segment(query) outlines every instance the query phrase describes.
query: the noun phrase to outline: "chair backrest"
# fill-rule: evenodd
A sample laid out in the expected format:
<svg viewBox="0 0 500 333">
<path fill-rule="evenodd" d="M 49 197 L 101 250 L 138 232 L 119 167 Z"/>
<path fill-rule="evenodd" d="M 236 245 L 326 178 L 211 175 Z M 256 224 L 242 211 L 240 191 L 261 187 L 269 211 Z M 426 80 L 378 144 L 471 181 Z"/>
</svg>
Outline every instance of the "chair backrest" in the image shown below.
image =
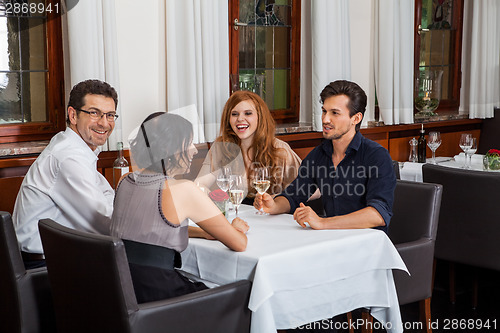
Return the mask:
<svg viewBox="0 0 500 333">
<path fill-rule="evenodd" d="M 46 269 L 25 270 L 11 218 L 11 215 L 7 212 L 0 212 L 0 332 L 7 332 L 11 333 L 24 332 L 49 332 L 55 329 L 54 324 L 52 305 L 47 273 Z"/>
<path fill-rule="evenodd" d="M 26 272 L 21 257 L 19 250 L 16 236 L 14 231 L 10 214 L 6 212 L 0 212 L 0 303 L 0 332 L 20 332 L 21 322 L 20 301 L 19 297 L 17 280 L 23 276 Z"/>
<path fill-rule="evenodd" d="M 500 237 L 500 223 L 497 209 L 500 201 L 500 173 L 458 169 L 426 164 L 422 168 L 424 181 L 438 183 L 443 185 L 443 194 L 439 225 L 435 250 L 435 258 L 481 267 L 500 270 L 500 247 L 497 242 Z"/>
<path fill-rule="evenodd" d="M 395 188 L 393 210 L 393 216 L 389 225 L 388 234 L 392 241 L 396 244 L 414 241 L 424 237 L 432 240 L 436 239 L 437 228 L 441 201 L 442 186 L 437 184 L 432 184 L 398 180 Z"/>
<path fill-rule="evenodd" d="M 483 120 L 481 130 L 477 153 L 482 154 L 486 154 L 489 149 L 500 149 L 500 136 L 498 132 L 500 128 L 500 108 L 496 108 L 494 111 L 494 118 L 488 118 Z"/>
<path fill-rule="evenodd" d="M 394 214 L 388 229 L 389 236 L 393 242 L 406 265 L 411 275 L 405 273 L 396 269 L 393 273 L 399 304 L 406 304 L 426 299 L 432 296 L 432 280 L 434 253 L 434 248 L 441 202 L 442 186 L 437 184 L 411 182 L 398 180 L 395 190 L 395 198 L 393 208 Z"/>
<path fill-rule="evenodd" d="M 86 233 L 64 227 L 49 219 L 39 221 L 39 228 L 45 255 L 54 302 L 58 332 L 91 332 L 96 330 L 104 332 L 130 332 L 129 314 L 138 310 L 123 242 L 118 238 Z"/>
</svg>

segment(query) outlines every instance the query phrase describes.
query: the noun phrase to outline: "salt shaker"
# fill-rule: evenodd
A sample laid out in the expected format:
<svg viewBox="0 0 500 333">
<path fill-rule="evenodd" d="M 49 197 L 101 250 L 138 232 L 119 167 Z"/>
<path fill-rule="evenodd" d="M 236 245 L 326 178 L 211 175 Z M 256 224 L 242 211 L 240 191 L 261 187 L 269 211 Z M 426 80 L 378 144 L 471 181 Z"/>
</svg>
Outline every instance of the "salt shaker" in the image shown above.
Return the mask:
<svg viewBox="0 0 500 333">
<path fill-rule="evenodd" d="M 417 153 L 418 141 L 414 138 L 409 141 L 410 147 L 409 161 L 414 163 L 418 161 L 418 155 Z"/>
</svg>

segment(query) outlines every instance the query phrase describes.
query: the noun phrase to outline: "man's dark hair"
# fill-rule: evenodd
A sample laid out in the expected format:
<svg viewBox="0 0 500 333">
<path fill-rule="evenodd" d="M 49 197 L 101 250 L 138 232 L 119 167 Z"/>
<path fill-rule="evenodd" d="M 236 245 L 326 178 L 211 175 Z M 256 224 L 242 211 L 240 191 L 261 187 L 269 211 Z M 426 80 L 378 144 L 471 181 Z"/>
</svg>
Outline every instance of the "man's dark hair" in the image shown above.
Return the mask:
<svg viewBox="0 0 500 333">
<path fill-rule="evenodd" d="M 320 102 L 323 104 L 326 99 L 330 97 L 340 95 L 344 95 L 348 97 L 349 101 L 347 105 L 350 113 L 350 117 L 354 116 L 356 113 L 360 112 L 363 117 L 366 109 L 367 101 L 367 97 L 364 91 L 360 86 L 353 82 L 344 80 L 337 80 L 327 85 L 320 94 Z M 361 125 L 361 122 L 356 125 L 356 131 L 358 131 Z"/>
<path fill-rule="evenodd" d="M 105 82 L 98 80 L 94 79 L 90 79 L 81 82 L 75 85 L 71 90 L 68 103 L 67 108 L 72 107 L 76 110 L 78 115 L 81 112 L 77 110 L 83 107 L 85 103 L 84 99 L 86 95 L 91 94 L 96 95 L 100 95 L 114 99 L 115 107 L 116 109 L 118 102 L 118 98 L 116 90 L 112 86 Z M 67 116 L 66 121 L 69 126 L 70 124 L 69 115 Z M 112 111 L 110 110 L 101 110 L 104 111 Z"/>
</svg>

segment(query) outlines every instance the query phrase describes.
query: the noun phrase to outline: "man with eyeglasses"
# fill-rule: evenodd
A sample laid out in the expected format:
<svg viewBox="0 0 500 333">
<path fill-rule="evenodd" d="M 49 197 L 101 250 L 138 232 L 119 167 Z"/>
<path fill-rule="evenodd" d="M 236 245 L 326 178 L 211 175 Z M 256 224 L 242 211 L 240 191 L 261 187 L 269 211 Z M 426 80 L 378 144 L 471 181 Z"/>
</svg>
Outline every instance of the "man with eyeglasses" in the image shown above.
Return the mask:
<svg viewBox="0 0 500 333">
<path fill-rule="evenodd" d="M 45 218 L 50 218 L 61 224 L 74 229 L 95 233 L 107 234 L 113 209 L 114 192 L 106 179 L 97 171 L 98 147 L 104 144 L 114 129 L 118 99 L 115 89 L 105 82 L 97 80 L 86 80 L 75 85 L 70 93 L 67 111 L 67 129 L 55 135 L 47 146 L 30 168 L 24 179 L 17 197 L 13 215 L 15 229 L 22 255 L 26 268 L 45 267 L 42 245 L 38 229 L 38 220 Z"/>
</svg>

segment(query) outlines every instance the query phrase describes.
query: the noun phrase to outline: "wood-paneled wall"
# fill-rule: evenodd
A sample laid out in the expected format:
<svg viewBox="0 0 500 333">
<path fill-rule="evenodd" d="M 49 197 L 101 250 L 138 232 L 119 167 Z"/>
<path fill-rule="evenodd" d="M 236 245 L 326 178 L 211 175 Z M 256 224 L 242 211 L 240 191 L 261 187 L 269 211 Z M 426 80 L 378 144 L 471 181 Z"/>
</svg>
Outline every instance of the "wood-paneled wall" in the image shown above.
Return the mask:
<svg viewBox="0 0 500 333">
<path fill-rule="evenodd" d="M 436 156 L 447 156 L 451 157 L 461 152 L 461 150 L 458 145 L 461 133 L 470 133 L 479 140 L 482 120 L 478 119 L 468 120 L 458 120 L 427 123 L 424 124 L 424 129 L 426 133 L 426 138 L 430 131 L 440 131 L 442 139 L 442 144 L 436 151 Z M 391 130 L 386 132 L 389 152 L 393 160 L 404 161 L 408 160 L 410 148 L 409 141 L 414 137 L 418 139 L 420 132 L 421 124 L 414 124 L 410 125 L 388 126 Z M 427 147 L 427 157 L 430 157 L 432 153 Z"/>
<path fill-rule="evenodd" d="M 418 138 L 420 134 L 421 124 L 412 124 L 408 125 L 403 125 L 385 126 L 361 129 L 361 133 L 367 138 L 372 140 L 380 144 L 388 150 L 393 160 L 402 161 L 407 161 L 409 156 L 409 142 L 413 137 Z M 458 144 L 461 133 L 471 133 L 479 140 L 482 120 L 478 119 L 471 120 L 468 119 L 464 120 L 456 120 L 427 123 L 423 124 L 427 136 L 430 131 L 441 131 L 442 143 L 436 152 L 436 156 L 453 156 L 461 152 Z M 319 144 L 322 140 L 322 133 L 318 132 L 311 132 L 307 133 L 278 135 L 279 138 L 289 143 L 301 158 L 305 157 L 309 151 Z M 431 151 L 427 147 L 427 156 L 431 157 Z"/>
</svg>

